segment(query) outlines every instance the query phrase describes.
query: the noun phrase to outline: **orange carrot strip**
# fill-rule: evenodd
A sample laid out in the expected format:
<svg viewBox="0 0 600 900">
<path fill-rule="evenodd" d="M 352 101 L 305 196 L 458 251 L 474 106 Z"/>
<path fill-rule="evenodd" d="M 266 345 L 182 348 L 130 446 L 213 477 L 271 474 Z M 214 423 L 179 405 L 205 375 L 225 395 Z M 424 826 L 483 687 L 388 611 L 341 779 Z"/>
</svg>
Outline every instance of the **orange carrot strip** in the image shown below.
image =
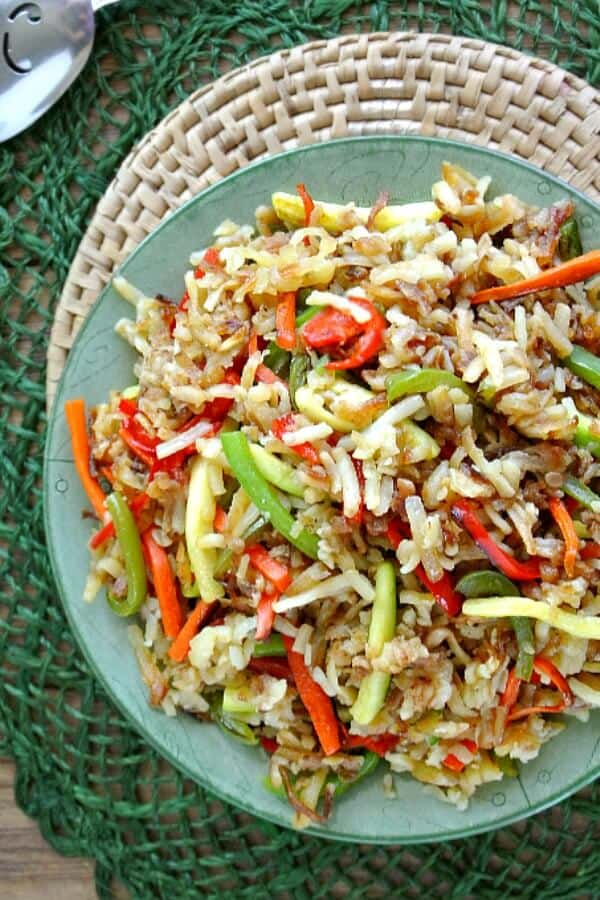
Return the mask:
<svg viewBox="0 0 600 900">
<path fill-rule="evenodd" d="M 163 628 L 166 636 L 173 639 L 180 633 L 183 623 L 183 614 L 180 605 L 174 576 L 170 566 L 167 554 L 163 548 L 158 545 L 152 536 L 151 529 L 147 529 L 142 536 L 142 542 L 144 551 L 150 570 L 160 609 Z"/>
<path fill-rule="evenodd" d="M 549 500 L 549 508 L 552 515 L 561 532 L 565 543 L 564 562 L 564 567 L 567 574 L 572 579 L 575 573 L 575 565 L 577 560 L 579 549 L 579 541 L 573 521 L 565 505 L 559 498 L 554 497 Z"/>
<path fill-rule="evenodd" d="M 97 479 L 92 476 L 89 469 L 90 448 L 87 430 L 85 404 L 83 398 L 76 398 L 65 402 L 65 415 L 70 434 L 75 466 L 85 492 L 93 507 L 97 517 L 102 521 L 106 513 L 105 502 L 105 495 Z"/>
<path fill-rule="evenodd" d="M 318 684 L 313 679 L 307 667 L 301 654 L 293 650 L 293 639 L 287 636 L 283 636 L 283 641 L 286 648 L 289 665 L 300 697 L 308 712 L 313 725 L 324 752 L 328 756 L 337 753 L 341 746 L 339 727 L 332 701 Z"/>
<path fill-rule="evenodd" d="M 476 292 L 470 299 L 472 304 L 478 304 L 493 301 L 500 301 L 524 296 L 536 292 L 561 287 L 580 282 L 600 273 L 600 250 L 594 250 L 585 254 L 564 262 L 559 265 L 545 270 L 535 276 L 505 285 L 501 285 Z"/>
<path fill-rule="evenodd" d="M 278 304 L 276 311 L 276 343 L 281 349 L 290 350 L 294 349 L 296 342 L 296 297 L 295 292 L 285 292 Z"/>
<path fill-rule="evenodd" d="M 208 604 L 199 600 L 171 645 L 168 652 L 169 657 L 176 662 L 183 662 L 189 653 L 190 642 L 199 630 L 201 626 L 217 603 L 215 602 Z"/>
<path fill-rule="evenodd" d="M 501 697 L 500 704 L 502 707 L 506 707 L 510 711 L 517 701 L 521 683 L 521 679 L 517 677 L 515 670 L 514 668 L 510 670 L 504 691 Z"/>
<path fill-rule="evenodd" d="M 533 714 L 560 713 L 573 704 L 573 694 L 565 678 L 551 661 L 543 657 L 537 656 L 534 661 L 534 670 L 538 673 L 545 675 L 559 691 L 562 697 L 561 702 L 555 705 L 520 708 L 510 710 L 507 718 L 507 722 L 512 722 L 519 719 L 527 717 Z"/>
<path fill-rule="evenodd" d="M 271 593 L 265 592 L 261 594 L 257 610 L 257 617 L 256 640 L 259 641 L 265 640 L 271 633 L 275 618 L 275 612 L 273 608 L 273 604 L 279 596 L 278 592 Z"/>
<path fill-rule="evenodd" d="M 248 352 L 249 356 L 251 356 L 258 351 L 259 347 L 258 346 L 258 337 L 256 331 L 252 330 L 249 337 L 248 348 Z"/>
</svg>

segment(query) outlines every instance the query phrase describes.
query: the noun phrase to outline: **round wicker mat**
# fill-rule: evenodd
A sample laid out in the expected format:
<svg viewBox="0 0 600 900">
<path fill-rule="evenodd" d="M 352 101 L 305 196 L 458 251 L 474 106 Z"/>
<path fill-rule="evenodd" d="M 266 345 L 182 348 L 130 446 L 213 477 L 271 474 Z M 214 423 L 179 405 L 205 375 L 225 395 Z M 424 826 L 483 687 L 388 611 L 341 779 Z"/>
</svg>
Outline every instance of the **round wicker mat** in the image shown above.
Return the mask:
<svg viewBox="0 0 600 900">
<path fill-rule="evenodd" d="M 117 266 L 164 217 L 202 189 L 252 161 L 288 148 L 353 135 L 412 133 L 447 137 L 511 152 L 564 179 L 596 199 L 600 196 L 600 95 L 584 81 L 554 65 L 504 47 L 476 40 L 443 35 L 401 33 L 344 36 L 279 52 L 234 71 L 192 95 L 164 119 L 125 160 L 97 208 L 71 266 L 56 312 L 48 348 L 47 399 L 49 405 L 76 333 L 96 297 Z"/>
</svg>

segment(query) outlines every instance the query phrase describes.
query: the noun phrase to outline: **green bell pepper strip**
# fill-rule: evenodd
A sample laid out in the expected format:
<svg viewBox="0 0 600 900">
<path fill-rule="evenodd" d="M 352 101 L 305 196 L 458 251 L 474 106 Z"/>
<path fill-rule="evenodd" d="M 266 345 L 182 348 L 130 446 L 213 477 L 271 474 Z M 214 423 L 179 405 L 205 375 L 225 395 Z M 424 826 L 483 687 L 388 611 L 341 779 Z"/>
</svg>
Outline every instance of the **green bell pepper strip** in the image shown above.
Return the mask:
<svg viewBox="0 0 600 900">
<path fill-rule="evenodd" d="M 316 307 L 308 307 L 299 314 L 296 318 L 296 328 L 300 329 L 318 313 L 322 310 L 322 307 Z"/>
<path fill-rule="evenodd" d="M 396 572 L 392 563 L 387 561 L 378 566 L 376 573 L 375 595 L 372 611 L 367 646 L 373 656 L 379 656 L 385 643 L 393 639 L 396 628 L 397 606 Z M 389 687 L 391 676 L 385 672 L 373 670 L 361 680 L 358 696 L 351 710 L 353 719 L 361 725 L 368 725 L 383 707 Z"/>
<path fill-rule="evenodd" d="M 287 654 L 281 635 L 277 633 L 272 633 L 269 638 L 256 643 L 253 652 L 253 658 L 272 657 L 285 657 Z"/>
<path fill-rule="evenodd" d="M 275 374 L 280 377 L 287 373 L 290 365 L 291 353 L 288 351 L 279 347 L 274 341 L 271 341 L 268 346 L 267 352 L 263 360 L 264 365 L 271 370 Z"/>
<path fill-rule="evenodd" d="M 600 358 L 594 354 L 577 345 L 574 345 L 571 354 L 564 358 L 562 361 L 572 372 L 595 388 L 600 389 Z"/>
<path fill-rule="evenodd" d="M 563 261 L 572 259 L 583 254 L 583 249 L 579 231 L 578 224 L 575 218 L 571 217 L 560 226 L 559 235 L 559 255 Z"/>
<path fill-rule="evenodd" d="M 263 786 L 272 794 L 276 796 L 283 801 L 287 801 L 287 795 L 284 786 L 276 787 L 273 783 L 267 774 L 262 780 Z"/>
<path fill-rule="evenodd" d="M 306 384 L 308 373 L 312 367 L 308 356 L 304 354 L 296 354 L 292 359 L 289 371 L 289 387 L 290 399 L 293 407 L 296 408 L 295 399 L 297 390 Z"/>
<path fill-rule="evenodd" d="M 271 487 L 258 470 L 252 457 L 246 436 L 241 431 L 221 434 L 221 441 L 224 453 L 235 476 L 249 497 L 267 522 L 287 540 L 307 556 L 316 560 L 318 556 L 318 537 L 304 529 L 298 529 L 294 518 L 279 500 Z"/>
<path fill-rule="evenodd" d="M 569 496 L 588 509 L 594 509 L 595 504 L 600 504 L 600 495 L 597 494 L 587 486 L 573 476 L 568 475 L 562 485 L 562 490 Z"/>
<path fill-rule="evenodd" d="M 484 570 L 467 574 L 460 579 L 455 588 L 467 598 L 476 598 L 490 596 L 516 596 L 520 594 L 518 587 L 502 573 L 491 570 Z M 511 616 L 510 621 L 517 640 L 518 650 L 515 673 L 522 680 L 529 681 L 533 670 L 534 652 L 535 651 L 532 627 L 529 619 L 522 616 Z"/>
<path fill-rule="evenodd" d="M 105 503 L 115 528 L 115 532 L 124 558 L 127 576 L 127 596 L 122 599 L 115 596 L 112 592 L 108 591 L 107 600 L 110 607 L 118 616 L 126 617 L 135 614 L 140 608 L 147 596 L 147 583 L 145 566 L 140 537 L 135 520 L 123 496 L 118 492 L 114 492 L 107 497 Z"/>
<path fill-rule="evenodd" d="M 336 775 L 329 782 L 335 785 L 334 797 L 338 797 L 344 794 L 376 769 L 381 761 L 381 757 L 372 751 L 367 751 L 364 755 L 361 767 L 353 779 L 343 780 Z"/>
<path fill-rule="evenodd" d="M 407 394 L 426 393 L 433 390 L 441 385 L 460 388 L 469 397 L 473 397 L 473 391 L 461 378 L 446 370 L 430 368 L 411 368 L 389 376 L 386 380 L 386 390 L 390 403 Z"/>
<path fill-rule="evenodd" d="M 222 711 L 222 699 L 220 695 L 215 695 L 209 702 L 212 718 L 221 730 L 228 735 L 247 745 L 257 745 L 259 740 L 250 726 L 246 723 Z"/>
</svg>

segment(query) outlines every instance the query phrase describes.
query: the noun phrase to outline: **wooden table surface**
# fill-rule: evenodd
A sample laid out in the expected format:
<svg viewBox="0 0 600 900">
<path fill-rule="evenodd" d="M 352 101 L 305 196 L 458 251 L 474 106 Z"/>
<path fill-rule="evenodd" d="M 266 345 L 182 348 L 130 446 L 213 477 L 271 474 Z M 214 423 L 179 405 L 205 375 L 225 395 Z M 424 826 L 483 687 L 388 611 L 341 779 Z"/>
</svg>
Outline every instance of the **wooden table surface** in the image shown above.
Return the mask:
<svg viewBox="0 0 600 900">
<path fill-rule="evenodd" d="M 9 760 L 0 759 L 0 895 L 3 900 L 96 900 L 93 863 L 85 859 L 63 857 L 56 853 L 43 839 L 35 822 L 24 815 L 16 805 L 13 792 L 14 766 Z"/>
</svg>

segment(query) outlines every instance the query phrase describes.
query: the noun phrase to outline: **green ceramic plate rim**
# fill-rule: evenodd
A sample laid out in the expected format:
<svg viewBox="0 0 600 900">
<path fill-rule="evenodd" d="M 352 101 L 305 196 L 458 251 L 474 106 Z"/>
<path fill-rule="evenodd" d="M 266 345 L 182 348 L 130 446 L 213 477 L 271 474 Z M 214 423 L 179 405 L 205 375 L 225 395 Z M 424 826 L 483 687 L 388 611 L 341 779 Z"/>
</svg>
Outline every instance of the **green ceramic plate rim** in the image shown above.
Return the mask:
<svg viewBox="0 0 600 900">
<path fill-rule="evenodd" d="M 545 172 L 529 162 L 494 149 L 445 138 L 426 137 L 417 135 L 377 135 L 373 134 L 339 139 L 294 148 L 252 163 L 234 172 L 198 193 L 162 221 L 127 257 L 127 261 L 138 255 L 149 241 L 155 238 L 166 222 L 171 222 L 185 212 L 191 205 L 202 202 L 226 182 L 232 182 L 252 169 L 268 166 L 274 158 L 306 155 L 316 152 L 324 146 L 332 143 L 357 147 L 376 139 L 380 143 L 419 143 L 462 148 L 485 157 L 491 155 L 510 162 L 538 177 L 551 182 L 600 211 L 600 204 L 555 175 Z M 157 739 L 153 732 L 137 721 L 132 712 L 113 690 L 109 680 L 80 636 L 76 621 L 72 615 L 66 589 L 58 577 L 58 566 L 53 543 L 48 539 L 47 544 L 54 582 L 57 588 L 71 629 L 88 664 L 108 695 L 127 721 L 159 754 L 190 779 L 221 799 L 263 820 L 293 830 L 290 821 L 281 816 L 262 811 L 258 812 L 242 798 L 230 794 L 201 777 Z M 428 834 L 398 836 L 363 836 L 337 832 L 327 827 L 303 829 L 299 834 L 347 843 L 370 843 L 410 845 L 461 839 L 497 830 L 541 812 L 559 803 L 595 780 L 600 773 L 600 763 L 564 788 L 522 810 L 498 818 L 492 824 L 476 825 L 444 833 L 439 831 Z M 68 369 L 68 360 L 59 382 L 45 432 L 43 487 L 44 526 L 46 535 L 50 536 L 48 470 L 50 464 L 48 436 L 52 428 Z M 90 327 L 92 310 L 99 304 L 110 289 L 110 281 L 101 292 L 78 334 L 74 346 L 81 342 Z"/>
</svg>

